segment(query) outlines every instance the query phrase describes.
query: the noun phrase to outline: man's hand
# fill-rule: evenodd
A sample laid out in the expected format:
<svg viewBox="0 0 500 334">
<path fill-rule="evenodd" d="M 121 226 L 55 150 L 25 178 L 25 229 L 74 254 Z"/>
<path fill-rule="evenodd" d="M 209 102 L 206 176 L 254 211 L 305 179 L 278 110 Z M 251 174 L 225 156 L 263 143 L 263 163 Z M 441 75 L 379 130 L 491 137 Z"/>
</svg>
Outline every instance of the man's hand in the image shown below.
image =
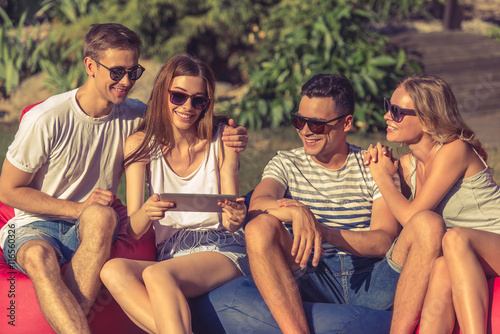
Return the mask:
<svg viewBox="0 0 500 334">
<path fill-rule="evenodd" d="M 112 193 L 112 192 L 108 190 L 100 189 L 96 188 L 86 200 L 80 203 L 81 210 L 78 214 L 77 217 L 88 207 L 91 205 L 95 204 L 99 204 L 105 206 L 111 206 L 111 205 L 116 198 L 117 200 L 117 196 Z"/>
<path fill-rule="evenodd" d="M 283 199 L 278 201 L 278 205 L 281 207 L 288 207 L 292 212 L 292 228 L 294 237 L 291 251 L 291 255 L 295 257 L 295 262 L 299 264 L 301 268 L 305 268 L 312 252 L 314 251 L 312 262 L 313 267 L 319 264 L 320 257 L 323 253 L 322 244 L 321 224 L 317 220 L 309 208 L 298 201 Z M 277 210 L 271 208 L 268 212 L 272 215 L 272 210 Z"/>
<path fill-rule="evenodd" d="M 222 135 L 222 140 L 227 147 L 233 147 L 236 152 L 243 152 L 246 148 L 248 140 L 248 136 L 246 128 L 242 126 L 238 126 L 233 119 L 229 119 L 228 124 L 229 126 L 226 127 Z"/>
</svg>

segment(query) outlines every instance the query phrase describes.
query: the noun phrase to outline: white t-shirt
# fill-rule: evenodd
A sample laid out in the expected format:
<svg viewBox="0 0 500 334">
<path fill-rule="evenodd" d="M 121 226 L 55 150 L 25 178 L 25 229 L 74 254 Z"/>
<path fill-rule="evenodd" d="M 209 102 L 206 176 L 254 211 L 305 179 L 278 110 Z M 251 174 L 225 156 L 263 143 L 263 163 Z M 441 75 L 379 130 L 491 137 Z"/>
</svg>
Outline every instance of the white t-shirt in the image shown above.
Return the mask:
<svg viewBox="0 0 500 334">
<path fill-rule="evenodd" d="M 55 198 L 77 202 L 87 199 L 95 188 L 107 189 L 116 194 L 120 180 L 122 168 L 124 144 L 128 136 L 132 134 L 142 118 L 146 105 L 138 100 L 127 99 L 123 104 L 115 105 L 107 116 L 100 118 L 93 118 L 84 113 L 78 105 L 76 99 L 77 89 L 52 97 L 31 109 L 23 118 L 13 142 L 9 147 L 6 157 L 13 166 L 25 172 L 35 174 L 30 186 Z M 36 221 L 54 219 L 15 209 L 15 216 L 0 231 L 0 248 L 4 244 L 8 225 L 15 224 L 16 228 Z M 64 219 L 71 222 L 75 220 Z"/>
</svg>

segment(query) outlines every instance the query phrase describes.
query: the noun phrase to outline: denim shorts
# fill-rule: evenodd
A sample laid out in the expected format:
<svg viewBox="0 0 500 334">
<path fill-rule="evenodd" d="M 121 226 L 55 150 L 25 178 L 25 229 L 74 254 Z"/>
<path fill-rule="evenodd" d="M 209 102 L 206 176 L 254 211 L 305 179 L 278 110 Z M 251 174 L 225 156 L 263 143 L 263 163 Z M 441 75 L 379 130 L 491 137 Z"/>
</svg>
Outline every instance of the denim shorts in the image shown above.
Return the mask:
<svg viewBox="0 0 500 334">
<path fill-rule="evenodd" d="M 15 229 L 14 252 L 9 254 L 16 254 L 22 245 L 31 240 L 43 240 L 49 243 L 55 250 L 60 266 L 62 266 L 71 260 L 74 254 L 80 245 L 79 228 L 80 217 L 75 223 L 69 222 L 63 220 L 45 221 L 37 221 L 20 227 Z M 17 258 L 13 258 L 4 251 L 5 257 L 10 267 L 23 273 L 28 274 L 17 264 Z M 117 223 L 113 237 L 113 241 L 116 240 L 118 233 L 119 217 L 115 212 Z M 7 238 L 4 244 L 4 250 L 8 249 L 9 238 Z"/>
<path fill-rule="evenodd" d="M 374 258 L 360 257 L 348 254 L 333 254 L 322 257 L 317 267 L 313 267 L 310 262 L 301 277 L 296 280 L 304 301 L 315 302 L 358 305 L 380 310 L 388 310 L 392 308 L 397 284 L 402 268 L 392 261 L 394 243 L 384 258 Z"/>
<path fill-rule="evenodd" d="M 157 245 L 157 261 L 160 261 L 175 257 L 191 254 L 199 252 L 210 251 L 221 253 L 230 259 L 237 267 L 240 271 L 242 275 L 246 275 L 250 274 L 248 259 L 246 255 L 246 247 L 243 229 L 233 233 L 225 230 L 201 230 L 181 229 L 166 242 L 162 242 Z"/>
</svg>

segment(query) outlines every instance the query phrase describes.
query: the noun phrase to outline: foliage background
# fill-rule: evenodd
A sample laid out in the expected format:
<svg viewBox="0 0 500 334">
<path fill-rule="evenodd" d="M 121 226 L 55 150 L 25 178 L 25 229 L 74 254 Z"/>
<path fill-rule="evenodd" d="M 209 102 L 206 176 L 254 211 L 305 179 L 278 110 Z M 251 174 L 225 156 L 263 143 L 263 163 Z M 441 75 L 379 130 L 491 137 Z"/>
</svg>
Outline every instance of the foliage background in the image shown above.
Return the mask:
<svg viewBox="0 0 500 334">
<path fill-rule="evenodd" d="M 3 83 L 4 94 L 8 95 L 25 77 L 42 70 L 48 75 L 47 85 L 60 92 L 75 88 L 82 84 L 86 77 L 82 62 L 83 37 L 92 23 L 120 22 L 137 32 L 145 42 L 142 56 L 162 62 L 179 52 L 189 52 L 208 62 L 216 73 L 218 80 L 245 87 L 243 97 L 218 101 L 218 110 L 230 114 L 242 124 L 255 129 L 268 127 L 275 128 L 288 122 L 288 115 L 298 105 L 300 88 L 312 75 L 322 72 L 343 73 L 353 82 L 357 98 L 355 125 L 362 131 L 376 130 L 383 123 L 381 111 L 382 98 L 389 94 L 397 81 L 410 72 L 419 72 L 419 66 L 410 60 L 403 51 L 391 45 L 388 38 L 378 33 L 376 27 L 383 22 L 395 22 L 412 17 L 429 15 L 426 9 L 431 0 L 185 0 L 3 0 L 3 7 L 0 11 L 2 24 L 0 31 L 0 79 Z"/>
</svg>

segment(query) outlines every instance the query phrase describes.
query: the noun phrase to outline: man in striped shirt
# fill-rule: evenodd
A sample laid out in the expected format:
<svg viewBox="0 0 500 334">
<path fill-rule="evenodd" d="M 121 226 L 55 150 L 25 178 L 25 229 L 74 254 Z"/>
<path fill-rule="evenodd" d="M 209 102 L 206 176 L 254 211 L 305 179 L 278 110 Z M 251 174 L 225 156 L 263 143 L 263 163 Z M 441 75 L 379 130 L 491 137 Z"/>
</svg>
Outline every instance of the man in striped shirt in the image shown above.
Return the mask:
<svg viewBox="0 0 500 334">
<path fill-rule="evenodd" d="M 283 333 L 310 333 L 301 301 L 360 305 L 383 310 L 392 308 L 398 278 L 402 268 L 391 259 L 392 245 L 399 231 L 399 225 L 387 206 L 370 174 L 369 168 L 363 164 L 364 159 L 360 148 L 346 142 L 346 136 L 352 125 L 354 109 L 354 92 L 351 84 L 345 76 L 339 75 L 319 74 L 310 79 L 302 88 L 302 98 L 298 110 L 291 115 L 292 121 L 303 143 L 303 147 L 287 151 L 280 151 L 266 166 L 262 179 L 252 195 L 249 212 L 252 219 L 246 227 L 247 250 L 254 280 L 262 296 Z M 395 181 L 399 186 L 399 178 L 395 175 Z"/>
</svg>

